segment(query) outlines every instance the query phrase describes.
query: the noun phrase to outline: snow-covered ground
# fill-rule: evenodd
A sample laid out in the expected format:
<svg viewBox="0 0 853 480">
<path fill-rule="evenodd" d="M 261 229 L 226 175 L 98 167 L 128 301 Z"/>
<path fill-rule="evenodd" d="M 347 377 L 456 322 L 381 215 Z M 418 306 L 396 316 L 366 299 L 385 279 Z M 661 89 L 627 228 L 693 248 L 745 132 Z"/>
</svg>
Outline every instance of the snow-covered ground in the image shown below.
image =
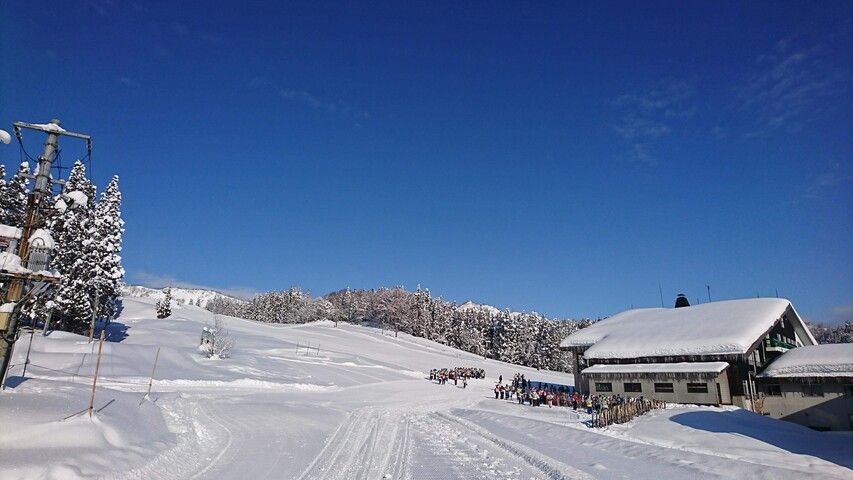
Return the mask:
<svg viewBox="0 0 853 480">
<path fill-rule="evenodd" d="M 326 323 L 292 326 L 271 325 L 230 318 L 224 320 L 238 342 L 231 359 L 204 359 L 196 350 L 202 327 L 212 323 L 212 314 L 194 306 L 176 306 L 170 319 L 154 319 L 154 298 L 126 298 L 123 316 L 110 328 L 101 363 L 94 419 L 84 414 L 65 418 L 87 408 L 97 348 L 79 336 L 55 332 L 46 337 L 35 335 L 26 379 L 20 377 L 29 335 L 18 341 L 8 387 L 0 396 L 0 478 L 238 479 L 417 479 L 706 478 L 853 478 L 853 436 L 818 432 L 732 408 L 678 407 L 652 413 L 630 423 L 601 430 L 587 428 L 584 416 L 565 408 L 529 407 L 494 399 L 492 388 L 499 374 L 506 380 L 519 371 L 532 380 L 571 385 L 571 375 L 529 369 L 484 359 L 425 340 L 364 327 Z M 471 381 L 468 388 L 435 384 L 424 379 L 431 368 L 466 366 L 485 368 L 488 379 Z M 157 348 L 161 348 L 151 398 L 143 399 Z"/>
</svg>

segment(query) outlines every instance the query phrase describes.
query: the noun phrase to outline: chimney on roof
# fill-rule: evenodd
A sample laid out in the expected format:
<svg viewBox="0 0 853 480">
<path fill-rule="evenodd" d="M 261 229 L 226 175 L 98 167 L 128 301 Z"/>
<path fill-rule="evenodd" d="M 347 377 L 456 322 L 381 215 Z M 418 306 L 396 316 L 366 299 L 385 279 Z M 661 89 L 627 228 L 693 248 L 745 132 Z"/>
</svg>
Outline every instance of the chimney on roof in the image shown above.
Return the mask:
<svg viewBox="0 0 853 480">
<path fill-rule="evenodd" d="M 675 308 L 687 307 L 690 306 L 689 302 L 687 298 L 684 294 L 678 294 L 675 303 Z"/>
</svg>

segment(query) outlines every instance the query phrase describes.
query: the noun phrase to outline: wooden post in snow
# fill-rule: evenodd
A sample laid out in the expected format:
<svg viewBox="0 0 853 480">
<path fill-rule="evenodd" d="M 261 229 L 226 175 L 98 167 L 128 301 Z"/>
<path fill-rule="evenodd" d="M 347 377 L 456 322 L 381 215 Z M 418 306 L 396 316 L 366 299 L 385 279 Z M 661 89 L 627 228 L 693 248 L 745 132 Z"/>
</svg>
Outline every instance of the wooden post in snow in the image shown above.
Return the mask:
<svg viewBox="0 0 853 480">
<path fill-rule="evenodd" d="M 149 380 L 148 388 L 146 394 L 143 398 L 147 398 L 150 394 L 153 382 L 153 376 L 156 370 L 156 367 L 158 362 L 160 350 L 160 346 L 159 348 L 158 346 L 151 374 Z"/>
<path fill-rule="evenodd" d="M 31 332 L 26 357 L 23 370 L 22 377 L 22 378 L 26 378 L 26 372 L 29 361 L 32 343 L 33 342 L 34 330 L 36 329 L 32 325 Z"/>
<path fill-rule="evenodd" d="M 92 417 L 95 398 L 96 386 L 97 381 L 102 350 L 103 345 L 105 336 L 105 332 L 103 329 L 100 334 L 99 348 L 93 380 L 92 392 L 89 406 L 88 410 L 90 419 Z"/>
</svg>

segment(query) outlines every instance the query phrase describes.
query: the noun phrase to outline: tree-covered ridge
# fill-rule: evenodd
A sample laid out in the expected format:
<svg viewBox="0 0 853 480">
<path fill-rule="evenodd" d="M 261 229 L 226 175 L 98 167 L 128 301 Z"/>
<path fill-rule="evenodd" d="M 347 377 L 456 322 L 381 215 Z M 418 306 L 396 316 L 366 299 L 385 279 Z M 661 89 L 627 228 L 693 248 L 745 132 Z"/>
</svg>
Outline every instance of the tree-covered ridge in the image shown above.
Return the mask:
<svg viewBox="0 0 853 480">
<path fill-rule="evenodd" d="M 590 324 L 591 320 L 567 321 L 549 319 L 537 313 L 520 313 L 468 304 L 462 307 L 431 295 L 426 288 L 410 292 L 398 287 L 367 290 L 345 289 L 315 299 L 295 286 L 287 290 L 261 294 L 246 302 L 220 296 L 209 302 L 206 308 L 215 313 L 271 323 L 305 323 L 318 320 L 370 325 L 394 331 L 404 332 L 489 358 L 544 369 L 568 371 L 570 367 L 569 356 L 559 349 L 559 342 L 572 332 Z"/>
</svg>

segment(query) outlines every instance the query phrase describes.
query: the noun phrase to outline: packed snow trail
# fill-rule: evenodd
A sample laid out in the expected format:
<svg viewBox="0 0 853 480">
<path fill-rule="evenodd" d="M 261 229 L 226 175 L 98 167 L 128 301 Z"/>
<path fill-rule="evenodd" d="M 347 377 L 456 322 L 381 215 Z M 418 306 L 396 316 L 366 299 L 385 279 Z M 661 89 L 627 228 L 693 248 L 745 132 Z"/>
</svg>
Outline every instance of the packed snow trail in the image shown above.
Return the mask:
<svg viewBox="0 0 853 480">
<path fill-rule="evenodd" d="M 61 420 L 87 406 L 95 360 L 86 338 L 60 332 L 35 337 L 26 380 L 19 377 L 26 347 L 18 342 L 8 389 L 0 394 L 0 467 L 3 479 L 55 478 L 176 479 L 409 479 L 497 479 L 501 480 L 619 478 L 851 478 L 852 436 L 816 433 L 801 427 L 748 414 L 736 419 L 762 432 L 761 436 L 690 427 L 677 422 L 680 414 L 718 415 L 722 426 L 734 409 L 684 408 L 647 415 L 629 424 L 601 430 L 587 428 L 585 415 L 565 408 L 531 407 L 494 399 L 492 389 L 499 374 L 507 381 L 518 371 L 534 381 L 571 385 L 571 375 L 525 368 L 494 361 L 411 336 L 344 324 L 272 325 L 227 318 L 226 324 L 238 341 L 231 359 L 204 359 L 196 350 L 202 326 L 212 322 L 212 314 L 195 307 L 175 305 L 173 317 L 155 320 L 152 299 L 126 299 L 122 316 L 111 328 L 110 337 L 122 340 L 105 344 L 96 403 L 100 411 L 92 421 L 83 415 Z M 430 369 L 457 366 L 484 368 L 488 379 L 470 381 L 468 387 L 434 384 L 425 379 Z M 151 396 L 143 399 L 157 346 L 161 351 Z"/>
</svg>

